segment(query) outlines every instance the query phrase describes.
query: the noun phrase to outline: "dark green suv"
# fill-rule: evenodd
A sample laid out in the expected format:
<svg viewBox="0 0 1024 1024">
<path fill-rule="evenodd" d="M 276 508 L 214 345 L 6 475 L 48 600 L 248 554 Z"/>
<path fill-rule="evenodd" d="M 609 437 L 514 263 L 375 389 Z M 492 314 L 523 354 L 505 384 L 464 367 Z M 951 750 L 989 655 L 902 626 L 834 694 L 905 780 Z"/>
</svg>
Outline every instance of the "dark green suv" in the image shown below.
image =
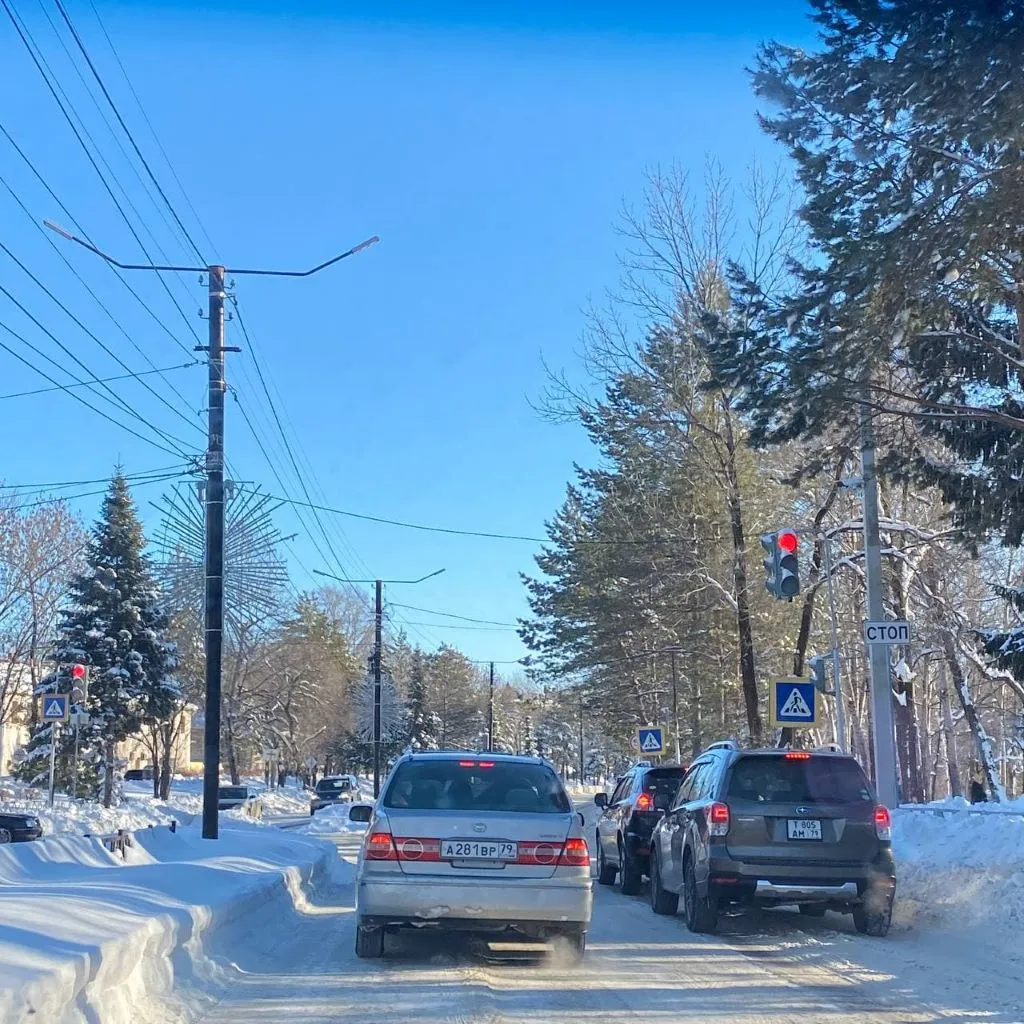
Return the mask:
<svg viewBox="0 0 1024 1024">
<path fill-rule="evenodd" d="M 796 904 L 804 915 L 821 916 L 829 909 L 852 914 L 858 932 L 883 937 L 889 929 L 895 889 L 895 863 L 891 848 L 891 821 L 888 809 L 876 803 L 871 785 L 857 761 L 844 754 L 824 751 L 744 750 L 729 742 L 714 745 L 694 761 L 652 836 L 650 858 L 651 906 L 657 914 L 675 914 L 682 896 L 687 926 L 694 932 L 714 932 L 722 911 L 734 912 L 746 906 Z"/>
</svg>

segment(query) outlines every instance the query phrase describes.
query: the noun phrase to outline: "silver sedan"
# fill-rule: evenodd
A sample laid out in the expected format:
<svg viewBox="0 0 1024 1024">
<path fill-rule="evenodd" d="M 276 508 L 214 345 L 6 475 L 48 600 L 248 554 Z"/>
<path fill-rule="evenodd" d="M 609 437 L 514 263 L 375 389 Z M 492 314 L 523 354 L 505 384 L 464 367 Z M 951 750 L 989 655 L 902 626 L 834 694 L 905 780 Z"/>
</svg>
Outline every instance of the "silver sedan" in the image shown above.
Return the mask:
<svg viewBox="0 0 1024 1024">
<path fill-rule="evenodd" d="M 571 956 L 582 957 L 591 915 L 592 887 L 590 859 L 581 816 L 575 810 L 555 770 L 542 759 L 513 755 L 438 752 L 405 755 L 397 762 L 384 785 L 360 853 L 356 883 L 357 916 L 356 952 L 361 958 L 382 956 L 385 931 L 408 927 L 480 932 L 541 941 L 554 939 L 566 944 Z"/>
</svg>

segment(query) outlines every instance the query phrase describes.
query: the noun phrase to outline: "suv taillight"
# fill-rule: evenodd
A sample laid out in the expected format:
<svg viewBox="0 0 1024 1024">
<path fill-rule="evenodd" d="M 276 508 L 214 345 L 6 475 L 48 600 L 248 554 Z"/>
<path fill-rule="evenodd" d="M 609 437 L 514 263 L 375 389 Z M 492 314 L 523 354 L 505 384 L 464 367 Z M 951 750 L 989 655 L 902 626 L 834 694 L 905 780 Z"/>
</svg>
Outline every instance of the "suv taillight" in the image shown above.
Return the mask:
<svg viewBox="0 0 1024 1024">
<path fill-rule="evenodd" d="M 636 802 L 635 809 L 639 811 L 648 811 L 653 810 L 654 802 L 650 794 L 644 792 L 639 795 Z"/>
<path fill-rule="evenodd" d="M 722 837 L 726 836 L 729 830 L 730 822 L 730 813 L 727 804 L 716 802 L 710 805 L 708 812 L 709 835 L 715 837 Z"/>
<path fill-rule="evenodd" d="M 568 866 L 589 867 L 590 863 L 589 849 L 585 839 L 580 837 L 574 837 L 566 840 L 561 854 L 560 863 Z"/>
<path fill-rule="evenodd" d="M 366 860 L 385 861 L 397 860 L 398 856 L 390 833 L 378 831 L 367 836 L 364 849 Z"/>
<path fill-rule="evenodd" d="M 874 823 L 877 838 L 882 841 L 891 841 L 892 837 L 891 816 L 889 809 L 882 805 L 878 805 L 874 811 Z"/>
</svg>

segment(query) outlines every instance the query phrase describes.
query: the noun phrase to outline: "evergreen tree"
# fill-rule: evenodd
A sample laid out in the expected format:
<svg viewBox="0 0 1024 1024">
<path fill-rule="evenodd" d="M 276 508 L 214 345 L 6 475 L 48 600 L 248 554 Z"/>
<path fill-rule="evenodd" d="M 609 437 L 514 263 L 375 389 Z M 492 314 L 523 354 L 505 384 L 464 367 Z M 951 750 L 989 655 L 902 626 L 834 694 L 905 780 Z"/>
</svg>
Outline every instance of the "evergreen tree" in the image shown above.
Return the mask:
<svg viewBox="0 0 1024 1024">
<path fill-rule="evenodd" d="M 124 476 L 118 471 L 112 481 L 87 548 L 85 572 L 71 583 L 72 607 L 62 612 L 60 633 L 52 656 L 61 668 L 41 685 L 43 691 L 67 690 L 66 666 L 79 662 L 89 667 L 89 693 L 83 707 L 90 720 L 81 729 L 81 762 L 90 781 L 102 780 L 103 803 L 109 807 L 113 794 L 116 744 L 139 731 L 145 725 L 168 719 L 180 698 L 175 674 L 177 663 L 175 648 L 164 639 L 170 621 L 160 605 L 145 548 L 145 537 Z M 38 777 L 41 758 L 49 754 L 47 737 L 38 729 L 31 742 L 21 771 L 23 777 Z"/>
<path fill-rule="evenodd" d="M 425 685 L 423 655 L 421 649 L 417 648 L 413 651 L 408 690 L 409 727 L 410 725 L 409 748 L 414 751 L 426 751 L 439 749 L 439 738 L 441 723 L 439 716 L 430 708 Z"/>
</svg>

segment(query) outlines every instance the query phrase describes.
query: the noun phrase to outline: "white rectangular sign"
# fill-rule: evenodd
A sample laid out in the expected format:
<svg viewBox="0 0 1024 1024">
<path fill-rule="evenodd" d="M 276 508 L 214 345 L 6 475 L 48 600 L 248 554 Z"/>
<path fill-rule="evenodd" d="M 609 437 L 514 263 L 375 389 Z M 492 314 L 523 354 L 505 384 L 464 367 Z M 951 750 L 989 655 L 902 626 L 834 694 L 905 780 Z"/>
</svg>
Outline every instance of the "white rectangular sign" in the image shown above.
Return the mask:
<svg viewBox="0 0 1024 1024">
<path fill-rule="evenodd" d="M 902 620 L 892 620 L 890 621 L 865 621 L 864 626 L 864 633 L 867 644 L 872 645 L 898 645 L 910 643 L 910 627 L 909 622 Z"/>
</svg>

